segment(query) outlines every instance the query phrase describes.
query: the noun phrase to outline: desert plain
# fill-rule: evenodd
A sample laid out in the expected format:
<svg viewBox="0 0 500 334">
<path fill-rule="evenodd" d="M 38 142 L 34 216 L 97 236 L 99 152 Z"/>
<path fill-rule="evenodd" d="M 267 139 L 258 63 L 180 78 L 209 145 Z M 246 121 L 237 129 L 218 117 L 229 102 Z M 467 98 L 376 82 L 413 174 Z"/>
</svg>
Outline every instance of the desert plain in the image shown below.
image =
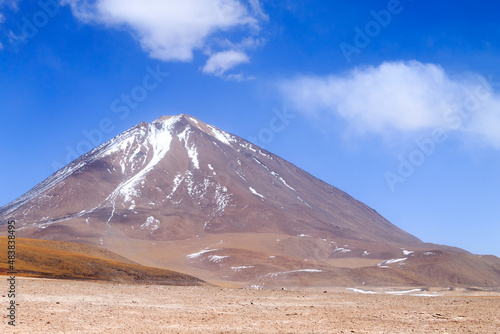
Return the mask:
<svg viewBox="0 0 500 334">
<path fill-rule="evenodd" d="M 500 333 L 500 292 L 475 289 L 459 289 L 373 288 L 363 287 L 352 290 L 344 288 L 321 288 L 294 290 L 268 290 L 212 286 L 176 286 L 118 283 L 92 281 L 18 277 L 17 282 L 17 302 L 16 327 L 9 326 L 5 306 L 0 327 L 0 333 L 222 333 Z M 7 306 L 8 295 L 1 293 L 1 304 Z"/>
</svg>

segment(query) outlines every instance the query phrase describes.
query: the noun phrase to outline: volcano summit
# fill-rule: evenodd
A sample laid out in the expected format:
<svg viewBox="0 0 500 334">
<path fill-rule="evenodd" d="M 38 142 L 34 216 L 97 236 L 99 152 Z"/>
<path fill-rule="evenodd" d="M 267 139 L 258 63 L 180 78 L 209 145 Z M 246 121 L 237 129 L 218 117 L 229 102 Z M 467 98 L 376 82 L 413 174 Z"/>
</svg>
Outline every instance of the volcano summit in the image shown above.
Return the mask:
<svg viewBox="0 0 500 334">
<path fill-rule="evenodd" d="M 142 122 L 72 162 L 19 198 L 0 209 L 0 221 L 17 220 L 19 237 L 86 243 L 101 246 L 140 264 L 171 269 L 187 273 L 210 282 L 265 287 L 286 286 L 371 285 L 500 286 L 500 260 L 493 256 L 477 256 L 460 249 L 425 243 L 390 223 L 375 211 L 342 191 L 320 180 L 281 158 L 253 144 L 190 116 L 182 115 L 164 116 L 151 123 Z"/>
</svg>

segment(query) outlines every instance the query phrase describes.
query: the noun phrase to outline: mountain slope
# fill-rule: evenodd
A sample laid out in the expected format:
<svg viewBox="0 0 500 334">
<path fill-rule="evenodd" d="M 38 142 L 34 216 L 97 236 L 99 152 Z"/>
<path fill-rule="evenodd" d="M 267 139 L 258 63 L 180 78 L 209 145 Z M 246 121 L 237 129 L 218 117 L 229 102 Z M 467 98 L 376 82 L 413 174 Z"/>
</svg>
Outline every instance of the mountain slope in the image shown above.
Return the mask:
<svg viewBox="0 0 500 334">
<path fill-rule="evenodd" d="M 155 210 L 175 220 L 189 220 L 189 224 L 182 224 L 182 232 L 161 224 L 151 233 L 151 226 L 156 226 L 156 217 L 148 226 L 149 233 L 163 240 L 180 238 L 199 232 L 285 232 L 292 235 L 317 231 L 336 236 L 363 238 L 370 240 L 410 243 L 419 243 L 417 239 L 394 226 L 372 210 L 343 192 L 315 178 L 284 160 L 237 137 L 230 135 L 190 117 L 182 115 L 175 117 L 164 117 L 151 124 L 142 123 L 80 158 L 38 185 L 25 195 L 0 210 L 0 215 L 16 219 L 20 224 L 31 223 L 43 229 L 61 220 L 81 217 L 105 220 L 109 230 L 114 222 L 125 222 L 130 219 L 148 221 L 144 213 Z"/>
<path fill-rule="evenodd" d="M 236 136 L 229 134 L 188 115 L 163 116 L 152 123 L 141 123 L 79 158 L 44 181 L 23 196 L 0 209 L 0 220 L 15 219 L 20 227 L 19 233 L 26 237 L 98 244 L 141 264 L 171 268 L 215 281 L 222 280 L 255 282 L 278 277 L 271 274 L 297 270 L 299 274 L 328 273 L 331 268 L 367 268 L 381 270 L 377 264 L 388 260 L 401 258 L 410 248 L 414 253 L 435 250 L 465 255 L 466 251 L 426 244 L 390 223 L 375 211 L 338 189 L 325 183 L 286 161 Z M 488 271 L 489 284 L 496 284 L 498 277 Z M 397 265 L 411 266 L 411 256 Z M 382 275 L 390 277 L 392 268 L 386 268 Z"/>
<path fill-rule="evenodd" d="M 134 283 L 149 283 L 171 285 L 201 285 L 202 281 L 194 277 L 184 274 L 164 269 L 141 266 L 127 259 L 99 247 L 65 242 L 50 241 L 18 238 L 16 242 L 16 276 L 74 279 L 87 279 Z M 9 265 L 5 257 L 0 257 L 0 274 L 8 275 Z M 1 249 L 7 249 L 7 237 L 0 237 L 0 245 Z"/>
</svg>

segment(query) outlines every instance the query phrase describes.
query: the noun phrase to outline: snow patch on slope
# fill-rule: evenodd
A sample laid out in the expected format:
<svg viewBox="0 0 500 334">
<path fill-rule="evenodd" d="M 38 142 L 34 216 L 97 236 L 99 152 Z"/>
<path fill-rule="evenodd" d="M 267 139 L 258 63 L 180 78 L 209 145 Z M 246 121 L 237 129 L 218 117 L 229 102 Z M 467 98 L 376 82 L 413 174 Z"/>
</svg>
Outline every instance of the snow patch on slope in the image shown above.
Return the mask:
<svg viewBox="0 0 500 334">
<path fill-rule="evenodd" d="M 198 252 L 187 255 L 187 257 L 193 259 L 198 257 L 205 253 L 212 252 L 219 250 L 220 249 L 205 249 Z"/>
<path fill-rule="evenodd" d="M 331 250 L 334 252 L 346 253 L 351 252 L 351 250 L 346 248 L 335 246 L 335 249 Z"/>
<path fill-rule="evenodd" d="M 375 291 L 367 290 L 363 290 L 355 288 L 346 288 L 346 290 L 349 290 L 357 293 L 368 294 L 376 294 L 376 292 Z"/>
<path fill-rule="evenodd" d="M 173 185 L 171 193 L 166 197 L 169 199 L 171 199 L 173 195 L 176 191 L 181 183 L 184 179 L 184 178 L 179 172 L 175 177 L 173 181 Z"/>
<path fill-rule="evenodd" d="M 390 294 L 399 295 L 423 291 L 423 289 L 418 289 L 419 288 L 415 289 L 408 290 L 394 291 L 385 291 L 385 293 Z"/>
<path fill-rule="evenodd" d="M 236 140 L 231 136 L 227 133 L 223 131 L 219 130 L 214 127 L 210 125 L 208 125 L 214 137 L 221 142 L 229 146 L 231 146 L 231 142 L 236 142 Z"/>
<path fill-rule="evenodd" d="M 160 226 L 160 221 L 152 216 L 151 216 L 147 218 L 145 223 L 143 223 L 140 227 L 141 229 L 148 228 L 152 231 L 153 231 L 157 230 Z"/>
<path fill-rule="evenodd" d="M 263 200 L 265 197 L 259 193 L 254 189 L 251 187 L 249 187 L 249 189 L 252 193 L 253 194 L 262 198 Z"/>
<path fill-rule="evenodd" d="M 195 169 L 200 169 L 198 157 L 197 147 L 193 144 L 189 145 L 188 141 L 191 133 L 191 128 L 190 126 L 186 126 L 186 127 L 182 133 L 178 134 L 178 138 L 185 143 L 184 144 L 187 153 L 192 162 Z"/>
<path fill-rule="evenodd" d="M 143 180 L 146 176 L 166 155 L 169 150 L 172 139 L 171 131 L 176 122 L 180 120 L 180 116 L 176 116 L 166 120 L 148 125 L 148 132 L 147 143 L 151 148 L 152 156 L 148 164 L 143 169 L 133 176 L 120 184 L 117 188 L 107 199 L 112 200 L 119 196 L 123 197 L 125 202 L 130 202 L 133 196 L 137 197 L 139 194 L 137 187 L 138 183 Z"/>
<path fill-rule="evenodd" d="M 101 158 L 109 156 L 119 152 L 123 152 L 125 151 L 132 146 L 136 139 L 137 138 L 133 134 L 129 136 L 120 141 L 114 141 L 101 153 L 99 157 Z M 122 173 L 124 172 L 123 167 L 122 165 Z"/>
<path fill-rule="evenodd" d="M 232 194 L 228 192 L 227 188 L 219 183 L 217 183 L 215 187 L 215 194 L 214 192 L 215 200 L 215 206 L 210 216 L 210 219 L 206 221 L 203 227 L 203 231 L 209 229 L 211 222 L 222 216 L 222 215 L 228 206 L 230 202 Z"/>
<path fill-rule="evenodd" d="M 309 272 L 316 273 L 323 272 L 323 270 L 313 269 L 300 269 L 296 270 L 280 272 L 267 274 L 269 275 L 267 276 L 274 277 L 287 274 L 296 273 Z"/>
<path fill-rule="evenodd" d="M 228 258 L 230 256 L 223 256 L 213 255 L 209 255 L 208 257 L 209 261 L 217 263 L 221 263 L 224 258 Z"/>
<path fill-rule="evenodd" d="M 377 266 L 381 267 L 382 266 L 387 266 L 385 265 L 401 262 L 407 260 L 407 258 L 398 258 L 400 259 L 395 259 L 385 260 L 377 264 Z"/>
<path fill-rule="evenodd" d="M 270 171 L 271 174 L 277 178 L 287 187 L 292 190 L 296 192 L 296 190 L 292 187 L 289 185 L 288 184 L 279 174 L 273 171 Z"/>
<path fill-rule="evenodd" d="M 239 145 L 244 148 L 254 152 L 256 153 L 257 151 L 253 146 L 253 145 L 247 142 L 240 142 Z"/>
<path fill-rule="evenodd" d="M 231 269 L 235 271 L 239 271 L 243 269 L 255 268 L 253 267 L 255 266 L 237 266 L 235 267 L 231 267 Z"/>
</svg>

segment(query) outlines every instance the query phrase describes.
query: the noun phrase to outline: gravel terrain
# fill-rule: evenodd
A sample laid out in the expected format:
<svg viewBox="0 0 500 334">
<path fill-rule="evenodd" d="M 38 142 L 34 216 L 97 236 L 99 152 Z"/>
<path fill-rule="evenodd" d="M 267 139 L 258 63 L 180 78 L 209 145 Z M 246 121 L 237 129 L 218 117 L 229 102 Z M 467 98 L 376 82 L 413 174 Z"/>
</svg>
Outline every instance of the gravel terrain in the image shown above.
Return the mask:
<svg viewBox="0 0 500 334">
<path fill-rule="evenodd" d="M 389 294 L 384 291 L 377 290 L 373 293 L 359 293 L 340 288 L 310 291 L 264 290 L 225 288 L 208 286 L 194 287 L 183 287 L 108 283 L 81 281 L 17 278 L 17 327 L 7 326 L 6 307 L 2 307 L 0 333 L 210 333 L 500 333 L 500 294 L 469 291 L 426 291 L 415 293 L 419 296 Z M 1 305 L 8 306 L 8 295 L 1 293 Z M 2 284 L 3 290 L 7 292 L 7 284 Z"/>
</svg>

